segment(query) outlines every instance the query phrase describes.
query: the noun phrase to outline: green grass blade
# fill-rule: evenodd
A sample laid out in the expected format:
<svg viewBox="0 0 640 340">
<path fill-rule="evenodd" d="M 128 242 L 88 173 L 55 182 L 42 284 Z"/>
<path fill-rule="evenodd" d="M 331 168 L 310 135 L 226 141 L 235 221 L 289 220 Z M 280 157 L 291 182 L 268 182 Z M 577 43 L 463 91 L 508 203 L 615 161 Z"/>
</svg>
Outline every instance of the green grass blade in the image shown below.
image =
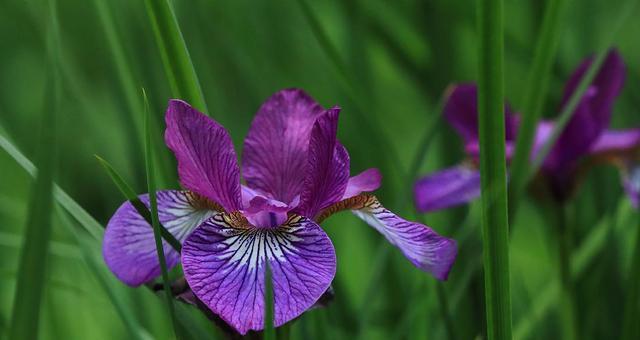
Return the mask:
<svg viewBox="0 0 640 340">
<path fill-rule="evenodd" d="M 139 142 L 137 150 L 142 152 L 144 144 L 144 130 L 143 121 L 141 113 L 143 109 L 139 97 L 139 92 L 138 88 L 140 83 L 136 78 L 135 73 L 125 53 L 126 49 L 117 31 L 117 26 L 110 8 L 111 2 L 102 0 L 93 0 L 94 4 L 109 47 L 108 50 L 111 53 L 120 87 L 130 114 L 130 118 L 133 123 Z M 164 184 L 170 183 L 168 176 L 171 172 L 171 164 L 168 153 L 156 151 L 157 170 L 163 170 L 159 172 L 160 182 Z M 154 129 L 159 128 L 154 124 Z"/>
<path fill-rule="evenodd" d="M 536 44 L 532 66 L 528 75 L 527 85 L 522 110 L 523 114 L 517 137 L 515 154 L 511 163 L 510 195 L 509 207 L 510 211 L 509 216 L 513 219 L 517 204 L 517 200 L 522 193 L 526 184 L 530 152 L 537 124 L 540 117 L 547 92 L 553 61 L 556 54 L 566 6 L 566 0 L 549 0 L 547 3 L 540 33 Z"/>
<path fill-rule="evenodd" d="M 387 169 L 385 164 L 381 164 L 383 172 L 390 175 L 386 176 L 393 177 L 389 173 L 392 169 L 397 171 L 398 176 L 405 176 L 400 167 L 401 161 L 398 152 L 393 146 L 385 131 L 372 115 L 364 112 L 371 112 L 374 110 L 367 106 L 360 98 L 367 98 L 360 93 L 357 80 L 353 77 L 335 45 L 331 41 L 326 31 L 306 0 L 298 0 L 299 6 L 314 36 L 318 42 L 321 48 L 328 57 L 331 63 L 339 76 L 340 82 L 345 88 L 345 93 L 356 109 L 354 113 L 360 118 L 359 122 L 363 125 L 362 131 L 370 131 L 369 136 L 375 146 L 383 157 L 388 157 L 387 162 L 394 165 L 392 168 Z"/>
<path fill-rule="evenodd" d="M 265 276 L 264 278 L 265 284 L 264 307 L 265 305 L 263 340 L 276 340 L 276 335 L 274 325 L 274 296 L 273 287 L 272 274 L 268 259 L 266 259 L 265 264 Z"/>
<path fill-rule="evenodd" d="M 640 228 L 636 232 L 636 237 L 631 260 L 631 266 L 628 271 L 630 273 L 628 277 L 626 289 L 627 289 L 626 300 L 624 310 L 622 340 L 631 340 L 640 338 L 640 327 L 638 324 L 638 320 L 640 320 L 640 240 Z"/>
<path fill-rule="evenodd" d="M 85 210 L 63 190 L 58 186 L 54 184 L 54 190 L 53 188 L 54 197 L 58 203 L 62 205 L 75 219 L 79 221 L 84 228 L 95 238 L 101 240 L 104 232 L 102 225 Z M 4 136 L 0 135 L 0 148 L 4 149 L 11 157 L 33 177 L 36 176 L 37 170 L 34 164 L 19 151 L 19 150 L 9 139 Z"/>
<path fill-rule="evenodd" d="M 479 123 L 481 180 L 483 253 L 487 323 L 487 339 L 511 339 L 512 328 L 509 265 L 509 246 L 506 179 L 505 145 L 503 63 L 503 0 L 487 0 L 478 3 L 479 9 L 478 13 L 480 42 L 479 58 L 478 97 Z"/>
<path fill-rule="evenodd" d="M 612 216 L 605 216 L 598 223 L 589 233 L 579 247 L 572 254 L 571 274 L 574 281 L 580 278 L 582 274 L 601 252 L 606 245 L 612 231 L 621 234 L 627 232 L 628 224 L 620 222 L 626 222 L 631 214 L 633 214 L 633 210 L 625 197 L 620 199 L 617 210 L 614 215 L 616 218 L 616 222 L 612 224 Z M 514 339 L 527 339 L 538 324 L 557 302 L 560 296 L 559 284 L 557 280 L 551 280 L 544 288 L 540 289 L 540 293 L 532 299 L 533 303 L 527 313 L 520 317 L 514 328 Z"/>
<path fill-rule="evenodd" d="M 74 228 L 75 222 L 73 222 L 63 210 L 60 205 L 56 205 L 55 210 L 57 215 L 70 234 L 74 237 L 81 251 L 83 260 L 113 305 L 118 315 L 130 333 L 132 338 L 140 340 L 152 339 L 151 335 L 140 325 L 129 305 L 122 301 L 117 291 L 117 287 L 121 286 L 117 280 L 105 269 L 100 252 L 101 247 L 98 241 L 80 233 Z"/>
<path fill-rule="evenodd" d="M 169 0 L 145 0 L 146 9 L 150 19 L 168 79 L 174 96 L 185 100 L 201 111 L 206 113 L 208 112 L 204 97 L 193 65 L 176 17 Z"/>
<path fill-rule="evenodd" d="M 9 339 L 38 339 L 40 310 L 46 279 L 47 257 L 51 232 L 51 211 L 53 198 L 53 177 L 56 155 L 56 114 L 59 107 L 60 100 L 57 52 L 57 42 L 56 5 L 54 0 L 48 2 L 50 23 L 48 39 L 49 74 L 49 105 L 43 109 L 40 131 L 38 154 L 39 171 L 36 176 L 30 199 L 23 246 L 21 250 L 14 297 L 11 323 L 9 333 Z"/>
<path fill-rule="evenodd" d="M 148 187 L 150 202 L 152 224 L 158 259 L 161 269 L 163 285 L 168 309 L 174 328 L 175 333 L 177 338 L 181 338 L 179 326 L 176 320 L 174 305 L 174 301 L 170 284 L 164 251 L 159 221 L 157 200 L 155 182 L 154 158 L 152 144 L 153 141 L 149 124 L 150 119 L 148 110 L 145 110 L 145 133 L 146 137 L 145 152 L 145 159 Z M 147 102 L 145 94 L 145 103 Z"/>
<path fill-rule="evenodd" d="M 153 222 L 152 215 L 147 207 L 138 197 L 134 190 L 126 182 L 118 172 L 104 159 L 96 155 L 95 157 L 107 172 L 114 183 L 125 197 L 134 207 L 139 214 L 151 225 Z M 181 252 L 181 244 L 162 224 L 158 222 L 162 238 L 174 249 L 179 252 Z"/>
<path fill-rule="evenodd" d="M 637 0 L 630 1 L 622 8 L 615 25 L 612 29 L 609 37 L 606 42 L 594 58 L 591 64 L 582 78 L 578 86 L 561 112 L 556 122 L 553 130 L 548 139 L 543 145 L 530 166 L 529 171 L 521 181 L 520 185 L 520 189 L 516 188 L 514 189 L 523 191 L 526 184 L 535 173 L 539 170 L 547 156 L 573 115 L 582 97 L 597 74 L 605 59 L 612 42 L 622 26 L 627 20 L 630 14 L 634 12 Z"/>
</svg>

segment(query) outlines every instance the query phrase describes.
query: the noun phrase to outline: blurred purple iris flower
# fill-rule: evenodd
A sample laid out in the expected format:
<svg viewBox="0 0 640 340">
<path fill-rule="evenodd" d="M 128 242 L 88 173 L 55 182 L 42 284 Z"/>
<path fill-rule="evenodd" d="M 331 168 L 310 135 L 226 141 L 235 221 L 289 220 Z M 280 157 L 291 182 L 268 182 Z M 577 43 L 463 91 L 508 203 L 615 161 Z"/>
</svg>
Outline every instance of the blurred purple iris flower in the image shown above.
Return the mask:
<svg viewBox="0 0 640 340">
<path fill-rule="evenodd" d="M 610 50 L 601 68 L 579 103 L 571 119 L 545 159 L 538 175 L 546 181 L 554 198 L 559 201 L 565 201 L 572 193 L 581 167 L 588 160 L 608 160 L 620 166 L 624 187 L 634 205 L 638 205 L 640 189 L 640 169 L 636 169 L 634 160 L 640 143 L 640 129 L 618 130 L 608 130 L 615 98 L 620 94 L 624 80 L 624 63 L 616 50 Z M 469 160 L 464 164 L 432 173 L 418 180 L 414 187 L 415 204 L 420 212 L 434 211 L 466 203 L 480 196 L 480 174 L 477 168 L 479 153 L 477 99 L 477 90 L 474 84 L 462 84 L 453 86 L 448 90 L 444 113 L 445 118 L 463 140 Z M 505 142 L 507 163 L 513 155 L 519 124 L 519 117 L 505 104 Z M 589 57 L 576 69 L 565 86 L 561 107 L 566 105 L 593 60 Z M 555 122 L 543 120 L 537 126 L 533 146 L 530 157 L 534 159 L 551 134 Z"/>
<path fill-rule="evenodd" d="M 199 112 L 183 101 L 171 100 L 166 113 L 165 142 L 177 157 L 179 177 L 185 190 L 166 190 L 157 192 L 160 222 L 183 244 L 181 255 L 164 243 L 168 266 L 173 267 L 181 261 L 186 279 L 192 291 L 206 306 L 241 333 L 263 329 L 265 262 L 269 261 L 274 283 L 275 324 L 279 326 L 298 316 L 313 305 L 329 287 L 336 271 L 335 247 L 318 224 L 332 214 L 344 210 L 350 210 L 382 234 L 406 256 L 413 265 L 441 280 L 446 279 L 457 254 L 456 241 L 438 235 L 425 225 L 404 220 L 382 206 L 370 192 L 380 187 L 381 175 L 377 169 L 370 169 L 350 178 L 348 151 L 336 138 L 340 108 L 324 109 L 300 89 L 287 89 L 274 94 L 259 109 L 244 144 L 242 159 L 242 176 L 246 184 L 241 184 L 241 173 L 232 142 L 226 130 L 214 120 Z M 156 278 L 160 273 L 152 230 L 129 203 L 124 203 L 109 221 L 103 244 L 103 256 L 110 270 L 127 285 L 136 286 Z M 139 197 L 148 205 L 148 194 Z"/>
</svg>

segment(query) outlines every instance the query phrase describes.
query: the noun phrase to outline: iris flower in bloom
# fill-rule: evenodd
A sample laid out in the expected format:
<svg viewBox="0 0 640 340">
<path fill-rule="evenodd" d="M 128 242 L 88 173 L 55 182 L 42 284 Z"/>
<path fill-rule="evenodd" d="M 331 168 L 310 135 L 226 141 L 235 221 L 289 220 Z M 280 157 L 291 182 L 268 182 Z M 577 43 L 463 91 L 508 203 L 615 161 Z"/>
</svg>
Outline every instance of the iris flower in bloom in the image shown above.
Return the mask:
<svg viewBox="0 0 640 340">
<path fill-rule="evenodd" d="M 181 255 L 164 243 L 165 256 L 170 267 L 182 262 L 185 277 L 192 291 L 206 306 L 241 333 L 263 329 L 265 262 L 269 261 L 273 279 L 275 318 L 276 326 L 282 325 L 310 308 L 328 288 L 336 273 L 336 257 L 334 247 L 319 223 L 332 214 L 344 210 L 350 210 L 382 234 L 406 256 L 415 266 L 441 280 L 446 279 L 457 254 L 456 242 L 440 236 L 424 225 L 404 220 L 382 206 L 370 192 L 380 187 L 381 175 L 377 169 L 370 169 L 350 178 L 348 151 L 336 138 L 340 108 L 324 109 L 300 89 L 279 91 L 263 104 L 253 122 L 244 144 L 242 159 L 242 174 L 245 184 L 241 184 L 241 172 L 231 140 L 226 130 L 215 121 L 199 112 L 183 101 L 171 100 L 166 113 L 165 142 L 177 157 L 179 178 L 185 190 L 166 190 L 157 192 L 160 222 L 183 244 Z M 138 214 L 130 203 L 124 203 L 109 221 L 103 244 L 103 255 L 108 266 L 117 277 L 128 285 L 136 286 L 152 280 L 160 274 L 151 227 Z M 149 200 L 148 195 L 139 196 L 146 205 Z"/>
<path fill-rule="evenodd" d="M 640 168 L 634 167 L 635 150 L 640 146 L 640 129 L 618 130 L 608 130 L 614 101 L 621 91 L 624 79 L 624 64 L 617 51 L 613 50 L 608 53 L 601 68 L 579 103 L 571 119 L 545 159 L 538 176 L 544 179 L 555 199 L 562 202 L 569 197 L 573 190 L 582 165 L 589 160 L 607 160 L 619 165 L 622 171 L 624 187 L 631 197 L 633 202 L 637 205 L 640 189 Z M 462 204 L 477 198 L 480 194 L 480 175 L 477 165 L 479 155 L 477 99 L 476 85 L 463 84 L 450 87 L 444 110 L 444 115 L 448 122 L 462 137 L 469 160 L 464 164 L 430 174 L 418 180 L 414 188 L 414 198 L 418 210 L 425 212 L 438 210 Z M 506 158 L 509 162 L 514 152 L 519 120 L 518 115 L 513 113 L 507 104 L 505 107 Z M 551 134 L 555 122 L 542 120 L 537 127 L 530 159 L 534 159 Z M 574 72 L 565 86 L 561 107 L 566 105 L 591 63 L 591 59 L 587 59 Z"/>
</svg>

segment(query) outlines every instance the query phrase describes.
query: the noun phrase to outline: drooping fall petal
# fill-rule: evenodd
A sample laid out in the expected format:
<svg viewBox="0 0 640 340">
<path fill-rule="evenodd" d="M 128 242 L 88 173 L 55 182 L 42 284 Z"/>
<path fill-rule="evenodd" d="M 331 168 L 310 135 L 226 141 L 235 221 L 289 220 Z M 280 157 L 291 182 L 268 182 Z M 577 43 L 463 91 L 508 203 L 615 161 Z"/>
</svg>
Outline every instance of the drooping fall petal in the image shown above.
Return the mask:
<svg viewBox="0 0 640 340">
<path fill-rule="evenodd" d="M 250 330 L 261 330 L 264 325 L 264 280 L 265 262 L 269 260 L 269 265 L 272 272 L 274 296 L 275 324 L 279 326 L 300 315 L 314 304 L 328 288 L 335 274 L 336 268 L 335 251 L 331 242 L 322 229 L 314 222 L 304 217 L 293 215 L 281 226 L 274 228 L 255 228 L 239 215 L 217 214 L 193 232 L 184 243 L 182 254 L 182 262 L 186 278 L 195 295 L 215 313 L 242 334 Z"/>
<path fill-rule="evenodd" d="M 131 286 L 137 286 L 151 280 L 160 275 L 161 271 L 158 260 L 153 232 L 152 228 L 137 211 L 130 202 L 125 202 L 114 214 L 107 225 L 103 242 L 103 256 L 108 267 L 120 280 Z M 159 220 L 167 230 L 180 241 L 184 240 L 194 229 L 217 212 L 209 209 L 188 192 L 182 191 L 165 190 L 157 192 Z M 164 240 L 163 245 L 168 268 L 174 267 L 178 263 L 180 255 Z M 149 194 L 138 196 L 142 202 L 149 207 Z"/>
</svg>

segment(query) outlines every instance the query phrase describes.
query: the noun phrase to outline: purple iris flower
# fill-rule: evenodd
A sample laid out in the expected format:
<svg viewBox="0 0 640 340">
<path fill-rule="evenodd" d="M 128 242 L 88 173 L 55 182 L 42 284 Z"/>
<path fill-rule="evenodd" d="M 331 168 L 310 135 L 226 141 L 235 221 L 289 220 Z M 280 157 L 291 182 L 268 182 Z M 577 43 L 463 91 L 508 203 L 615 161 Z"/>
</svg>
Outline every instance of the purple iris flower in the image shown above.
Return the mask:
<svg viewBox="0 0 640 340">
<path fill-rule="evenodd" d="M 608 130 L 615 98 L 620 94 L 624 80 L 624 62 L 616 50 L 611 50 L 593 81 L 581 99 L 571 119 L 545 159 L 538 175 L 544 179 L 555 199 L 565 201 L 572 193 L 582 165 L 588 160 L 609 160 L 621 166 L 624 186 L 635 205 L 640 201 L 640 169 L 634 171 L 635 152 L 640 145 L 640 129 L 620 130 Z M 477 90 L 474 84 L 463 84 L 453 86 L 448 90 L 446 103 L 444 107 L 444 116 L 449 123 L 463 139 L 468 160 L 461 165 L 432 173 L 418 180 L 414 188 L 414 200 L 419 211 L 426 212 L 448 208 L 469 202 L 480 196 L 480 174 L 477 168 L 479 153 L 477 99 Z M 519 124 L 519 117 L 505 104 L 505 142 L 507 163 L 513 155 Z M 566 105 L 593 60 L 589 57 L 576 69 L 565 86 L 561 107 Z M 551 134 L 554 127 L 554 121 L 542 120 L 537 126 L 530 158 L 534 159 Z"/>
<path fill-rule="evenodd" d="M 322 220 L 339 211 L 350 210 L 382 234 L 406 256 L 415 266 L 441 280 L 446 279 L 457 254 L 456 241 L 438 235 L 425 225 L 407 221 L 383 207 L 371 193 L 381 185 L 381 175 L 377 169 L 370 169 L 350 178 L 348 151 L 336 138 L 340 108 L 324 109 L 302 90 L 288 89 L 274 94 L 259 109 L 244 144 L 242 159 L 242 176 L 246 184 L 241 184 L 241 173 L 231 139 L 224 128 L 183 101 L 170 100 L 166 114 L 165 142 L 177 157 L 179 178 L 185 190 L 164 190 L 157 193 L 160 222 L 183 244 L 181 255 L 164 243 L 168 266 L 173 267 L 181 261 L 185 277 L 192 291 L 206 306 L 241 333 L 263 329 L 264 273 L 266 260 L 272 270 L 276 326 L 286 323 L 310 308 L 330 286 L 336 271 L 336 255 L 331 241 L 319 225 Z M 108 266 L 117 277 L 128 285 L 136 286 L 154 279 L 160 274 L 152 230 L 128 201 L 120 207 L 108 223 L 103 245 L 103 255 Z M 148 194 L 139 197 L 148 205 Z"/>
</svg>

